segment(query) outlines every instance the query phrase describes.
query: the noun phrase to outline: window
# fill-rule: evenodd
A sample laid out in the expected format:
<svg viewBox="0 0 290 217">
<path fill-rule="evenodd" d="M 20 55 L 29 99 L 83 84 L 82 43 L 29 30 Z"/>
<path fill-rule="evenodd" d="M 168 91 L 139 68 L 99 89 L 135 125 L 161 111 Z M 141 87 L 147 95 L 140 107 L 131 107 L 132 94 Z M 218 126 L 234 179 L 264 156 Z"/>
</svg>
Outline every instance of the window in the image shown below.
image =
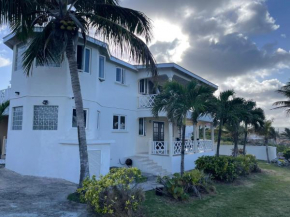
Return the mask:
<svg viewBox="0 0 290 217">
<path fill-rule="evenodd" d="M 84 48 L 84 46 L 78 45 L 77 48 L 77 62 L 78 70 L 83 71 L 87 73 L 91 72 L 90 71 L 90 65 L 91 53 L 91 49 L 87 48 Z"/>
<path fill-rule="evenodd" d="M 76 109 L 73 109 L 72 122 L 72 127 L 77 127 L 76 111 Z M 85 126 L 87 129 L 87 114 L 88 112 L 87 111 L 89 110 L 85 109 L 84 112 L 84 116 Z"/>
<path fill-rule="evenodd" d="M 12 130 L 22 130 L 22 126 L 23 114 L 23 108 L 22 106 L 20 107 L 14 107 L 13 110 L 12 126 Z"/>
<path fill-rule="evenodd" d="M 139 135 L 144 136 L 146 135 L 145 130 L 145 119 L 143 118 L 139 118 Z"/>
<path fill-rule="evenodd" d="M 141 79 L 139 82 L 139 93 L 142 94 L 146 94 L 147 92 L 147 79 Z"/>
<path fill-rule="evenodd" d="M 15 64 L 14 69 L 15 71 L 20 70 L 22 69 L 22 65 L 23 53 L 24 53 L 26 49 L 26 45 L 24 44 L 19 44 L 21 45 L 17 45 L 16 52 L 15 60 Z"/>
<path fill-rule="evenodd" d="M 99 56 L 99 78 L 101 79 L 105 79 L 105 75 L 104 72 L 105 74 L 104 70 L 105 58 L 104 56 Z"/>
<path fill-rule="evenodd" d="M 118 82 L 122 84 L 125 84 L 125 70 L 121 68 L 116 68 L 116 82 Z"/>
<path fill-rule="evenodd" d="M 33 130 L 57 130 L 58 124 L 58 106 L 34 106 L 34 111 L 33 126 Z"/>
<path fill-rule="evenodd" d="M 113 118 L 113 129 L 116 130 L 125 130 L 126 128 L 126 117 L 124 116 L 118 115 L 114 115 Z"/>
</svg>

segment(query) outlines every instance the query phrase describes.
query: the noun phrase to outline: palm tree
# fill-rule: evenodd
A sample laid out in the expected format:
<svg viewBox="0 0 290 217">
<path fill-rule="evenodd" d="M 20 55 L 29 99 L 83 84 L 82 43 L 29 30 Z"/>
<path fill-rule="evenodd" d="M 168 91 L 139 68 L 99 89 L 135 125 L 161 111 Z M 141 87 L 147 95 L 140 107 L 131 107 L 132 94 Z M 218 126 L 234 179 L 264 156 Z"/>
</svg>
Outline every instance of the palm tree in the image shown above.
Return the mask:
<svg viewBox="0 0 290 217">
<path fill-rule="evenodd" d="M 191 81 L 185 86 L 177 82 L 173 81 L 172 82 L 168 82 L 164 85 L 163 90 L 160 94 L 156 96 L 152 112 L 155 117 L 157 117 L 159 112 L 164 111 L 167 113 L 167 118 L 178 126 L 181 130 L 182 134 L 181 157 L 181 174 L 185 173 L 184 172 L 184 164 L 185 142 L 185 135 L 187 114 L 189 110 L 196 114 L 199 113 L 198 115 L 205 114 L 207 109 L 206 106 L 214 91 L 212 88 L 202 85 L 195 81 Z"/>
<path fill-rule="evenodd" d="M 244 103 L 245 115 L 243 118 L 243 121 L 245 126 L 245 130 L 243 146 L 243 153 L 245 156 L 246 152 L 246 147 L 248 131 L 248 126 L 252 126 L 255 130 L 259 129 L 263 124 L 265 119 L 265 115 L 263 110 L 260 108 L 256 108 L 256 102 L 252 101 L 253 100 L 249 100 Z"/>
<path fill-rule="evenodd" d="M 283 132 L 280 134 L 288 139 L 290 139 L 290 129 L 289 128 L 285 128 L 284 132 Z"/>
<path fill-rule="evenodd" d="M 109 42 L 120 48 L 121 54 L 125 52 L 129 55 L 131 59 L 139 63 L 145 64 L 155 76 L 157 72 L 154 59 L 146 44 L 151 40 L 151 23 L 147 16 L 140 12 L 131 9 L 120 7 L 117 0 L 15 0 L 2 0 L 0 4 L 0 25 L 8 25 L 20 40 L 27 43 L 28 47 L 23 56 L 23 68 L 28 77 L 31 73 L 34 59 L 40 64 L 44 65 L 52 62 L 57 63 L 64 60 L 65 54 L 68 61 L 72 86 L 75 102 L 77 122 L 79 146 L 80 162 L 80 175 L 79 186 L 81 186 L 84 179 L 89 176 L 88 158 L 86 136 L 84 120 L 83 103 L 77 65 L 76 54 L 76 50 L 80 32 L 82 36 L 82 42 L 86 44 L 86 36 L 89 32 L 89 28 L 94 29 L 95 33 L 101 35 Z M 41 31 L 35 31 L 35 27 L 42 27 Z M 139 36 L 143 37 L 146 41 L 146 43 L 138 37 Z"/>
<path fill-rule="evenodd" d="M 273 104 L 273 105 L 278 107 L 274 108 L 275 109 L 286 109 L 286 113 L 289 114 L 290 114 L 290 82 L 287 82 L 287 84 L 279 89 L 278 91 L 277 89 L 277 92 L 285 96 L 288 100 L 282 101 L 278 101 Z"/>
<path fill-rule="evenodd" d="M 222 133 L 222 131 L 224 126 L 227 122 L 231 122 L 232 127 L 234 127 L 235 123 L 239 122 L 239 107 L 243 101 L 239 98 L 235 98 L 234 96 L 235 94 L 234 90 L 228 90 L 221 92 L 217 98 L 213 101 L 213 105 L 209 108 L 211 108 L 211 112 L 214 116 L 216 120 L 217 122 L 218 120 L 218 132 L 217 145 L 217 149 L 216 156 L 219 156 L 219 152 Z M 236 124 L 235 128 L 239 127 Z"/>
<path fill-rule="evenodd" d="M 4 103 L 0 104 L 0 122 L 3 117 L 3 114 L 7 107 L 9 106 L 10 102 L 9 101 L 5 101 L 7 102 L 2 102 Z"/>
<path fill-rule="evenodd" d="M 272 127 L 273 120 L 266 120 L 264 123 L 262 128 L 260 128 L 259 133 L 264 136 L 265 144 L 266 148 L 267 162 L 270 163 L 269 152 L 268 146 L 269 140 L 269 139 L 273 138 L 274 135 L 272 134 L 275 133 L 276 135 L 274 127 Z"/>
</svg>

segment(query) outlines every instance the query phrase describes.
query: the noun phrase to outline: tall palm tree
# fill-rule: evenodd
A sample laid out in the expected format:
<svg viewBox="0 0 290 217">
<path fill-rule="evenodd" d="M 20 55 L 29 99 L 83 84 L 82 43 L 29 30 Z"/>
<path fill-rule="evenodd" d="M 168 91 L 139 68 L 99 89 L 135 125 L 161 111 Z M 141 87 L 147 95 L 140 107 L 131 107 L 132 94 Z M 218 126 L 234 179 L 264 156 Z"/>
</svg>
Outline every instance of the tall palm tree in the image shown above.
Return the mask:
<svg viewBox="0 0 290 217">
<path fill-rule="evenodd" d="M 245 113 L 243 120 L 245 126 L 245 130 L 243 146 L 243 153 L 245 156 L 246 152 L 246 147 L 248 132 L 248 127 L 251 126 L 256 130 L 260 128 L 263 124 L 265 119 L 265 115 L 263 110 L 260 108 L 256 108 L 256 102 L 255 102 L 251 100 L 247 100 L 249 101 L 245 101 L 244 105 Z"/>
<path fill-rule="evenodd" d="M 278 107 L 274 108 L 275 109 L 285 109 L 286 113 L 289 114 L 290 114 L 290 82 L 287 82 L 287 84 L 279 89 L 278 91 L 277 89 L 277 92 L 283 95 L 288 99 L 283 101 L 278 101 L 273 104 L 273 105 Z"/>
<path fill-rule="evenodd" d="M 264 122 L 263 127 L 259 129 L 259 133 L 264 136 L 264 139 L 266 148 L 267 162 L 270 163 L 269 152 L 268 146 L 269 140 L 269 139 L 273 138 L 274 132 L 276 135 L 274 127 L 272 127 L 273 120 L 267 120 L 265 121 Z"/>
<path fill-rule="evenodd" d="M 121 54 L 125 52 L 134 60 L 139 63 L 145 64 L 155 76 L 157 72 L 154 59 L 146 44 L 151 40 L 151 25 L 150 21 L 146 15 L 138 11 L 126 8 L 120 7 L 117 0 L 12 0 L 2 0 L 0 3 L 0 25 L 8 25 L 20 40 L 27 43 L 28 47 L 23 56 L 23 68 L 27 75 L 31 75 L 33 61 L 36 60 L 39 64 L 58 63 L 63 60 L 66 55 L 69 67 L 72 86 L 75 102 L 77 122 L 79 146 L 80 162 L 80 175 L 79 186 L 81 186 L 84 179 L 89 176 L 88 158 L 86 137 L 83 108 L 83 103 L 77 65 L 76 54 L 77 45 L 79 40 L 79 32 L 82 36 L 82 42 L 86 44 L 86 36 L 92 28 L 96 34 L 102 35 L 109 42 L 120 48 Z M 42 27 L 42 31 L 35 31 L 35 27 Z M 146 43 L 141 40 L 138 36 L 144 37 Z"/>
<path fill-rule="evenodd" d="M 164 85 L 163 90 L 160 94 L 156 96 L 152 110 L 153 116 L 157 117 L 159 112 L 164 111 L 167 113 L 167 118 L 178 126 L 181 130 L 182 134 L 181 157 L 181 174 L 185 173 L 184 172 L 184 165 L 185 143 L 185 137 L 186 123 L 187 115 L 188 111 L 193 111 L 193 113 L 205 114 L 207 110 L 206 106 L 214 91 L 212 88 L 202 85 L 195 81 L 190 81 L 187 85 L 183 85 L 177 82 L 173 81 L 172 82 L 168 82 Z"/>
<path fill-rule="evenodd" d="M 10 102 L 9 101 L 5 101 L 7 102 L 2 102 L 4 103 L 0 104 L 0 122 L 3 117 L 3 114 L 7 107 L 9 106 Z"/>
<path fill-rule="evenodd" d="M 283 136 L 287 138 L 288 139 L 290 139 L 290 129 L 289 128 L 285 128 L 284 132 L 281 133 L 281 136 Z"/>
</svg>

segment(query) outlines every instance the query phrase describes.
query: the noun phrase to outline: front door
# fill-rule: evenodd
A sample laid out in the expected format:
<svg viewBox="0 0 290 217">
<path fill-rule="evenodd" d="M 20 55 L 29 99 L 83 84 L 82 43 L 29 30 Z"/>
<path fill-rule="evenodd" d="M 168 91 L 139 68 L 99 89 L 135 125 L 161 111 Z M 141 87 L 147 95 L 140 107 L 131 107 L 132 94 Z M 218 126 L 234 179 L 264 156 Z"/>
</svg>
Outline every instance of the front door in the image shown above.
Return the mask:
<svg viewBox="0 0 290 217">
<path fill-rule="evenodd" d="M 164 141 L 164 123 L 162 122 L 153 122 L 153 141 Z"/>
</svg>

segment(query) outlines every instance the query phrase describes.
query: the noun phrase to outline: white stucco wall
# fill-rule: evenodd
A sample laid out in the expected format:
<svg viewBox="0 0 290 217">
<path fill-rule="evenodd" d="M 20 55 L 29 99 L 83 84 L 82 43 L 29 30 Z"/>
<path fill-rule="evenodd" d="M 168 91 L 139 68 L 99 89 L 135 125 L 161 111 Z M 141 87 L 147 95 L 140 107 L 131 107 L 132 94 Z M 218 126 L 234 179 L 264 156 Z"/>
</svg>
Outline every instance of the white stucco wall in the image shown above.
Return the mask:
<svg viewBox="0 0 290 217">
<path fill-rule="evenodd" d="M 246 146 L 246 153 L 249 154 L 256 156 L 257 159 L 262 160 L 267 160 L 266 150 L 266 146 Z M 231 156 L 232 154 L 232 149 L 235 147 L 232 145 L 221 145 L 220 148 L 220 154 L 223 155 Z M 269 156 L 270 160 L 274 159 L 277 157 L 276 154 L 276 147 L 269 146 Z M 239 149 L 241 149 L 244 147 L 241 145 L 239 145 Z M 216 145 L 215 148 L 216 150 Z"/>
</svg>

